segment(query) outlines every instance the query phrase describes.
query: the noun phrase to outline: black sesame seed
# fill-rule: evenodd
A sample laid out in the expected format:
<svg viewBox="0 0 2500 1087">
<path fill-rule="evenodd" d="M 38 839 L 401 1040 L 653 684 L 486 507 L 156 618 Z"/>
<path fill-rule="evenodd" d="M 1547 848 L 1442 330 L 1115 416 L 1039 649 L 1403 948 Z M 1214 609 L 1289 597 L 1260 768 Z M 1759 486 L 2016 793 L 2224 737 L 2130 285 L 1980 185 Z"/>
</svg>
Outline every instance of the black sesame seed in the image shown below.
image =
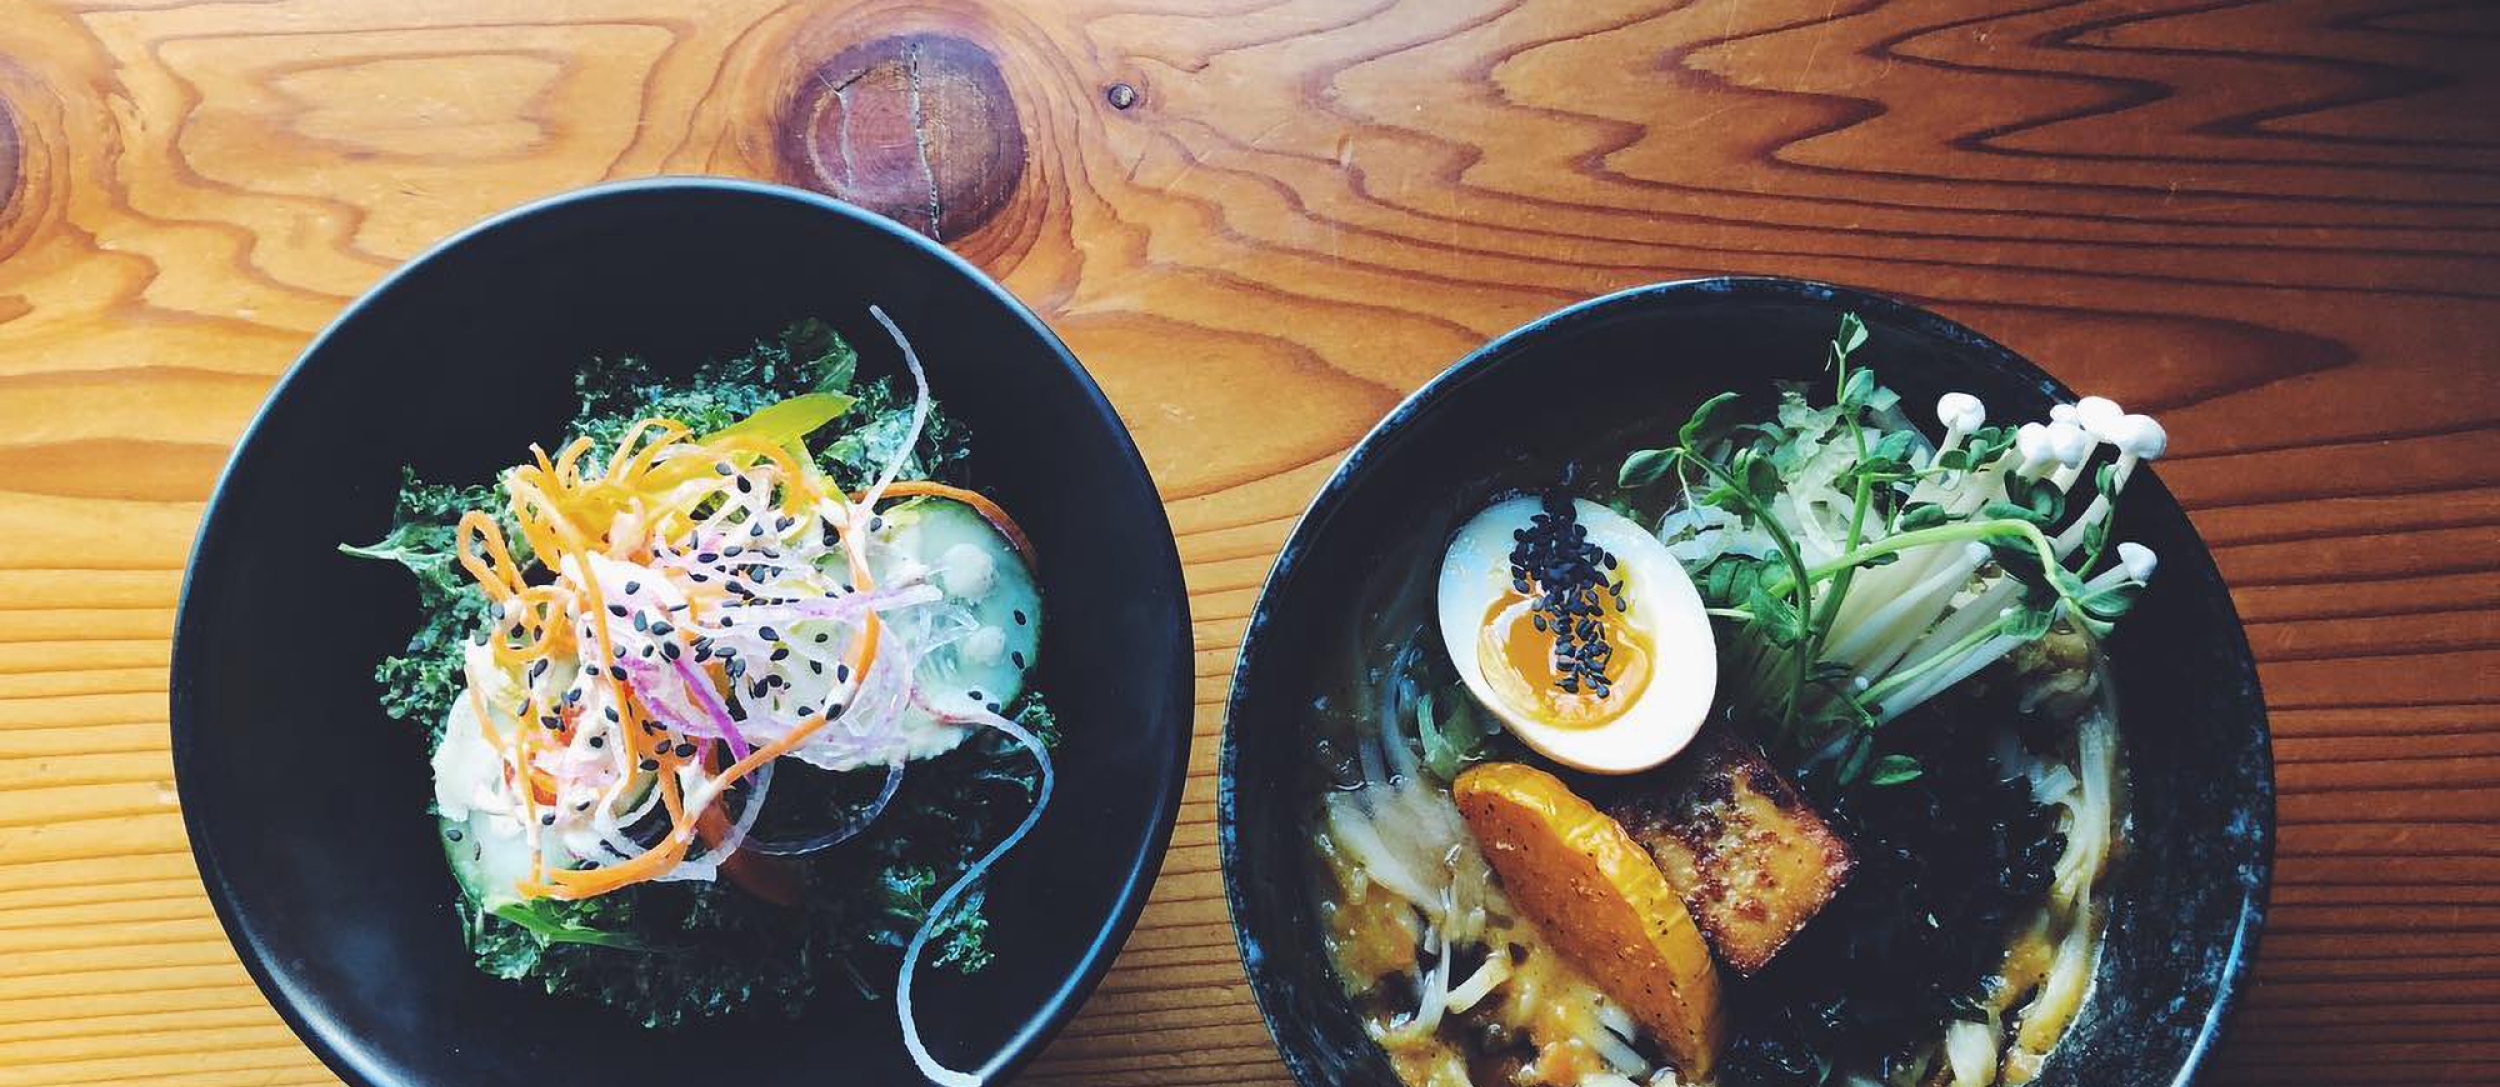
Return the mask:
<svg viewBox="0 0 2500 1087">
<path fill-rule="evenodd" d="M 676 642 L 666 642 L 661 644 L 661 653 L 664 658 L 670 661 L 676 661 L 681 655 L 681 650 Z"/>
<path fill-rule="evenodd" d="M 657 621 L 650 624 L 649 632 L 658 636 L 665 636 L 673 632 L 674 627 L 666 621 Z"/>
<path fill-rule="evenodd" d="M 1012 612 L 1013 621 L 1018 625 L 1026 625 L 1028 621 L 1026 614 L 1020 609 L 1017 609 Z"/>
<path fill-rule="evenodd" d="M 545 826 L 553 826 L 557 818 L 556 813 L 550 812 L 541 816 L 541 823 Z"/>
<path fill-rule="evenodd" d="M 1026 657 L 1019 651 L 1014 651 L 1010 653 L 1011 661 L 1016 668 L 1021 669 L 1026 667 Z"/>
<path fill-rule="evenodd" d="M 691 743 L 680 743 L 675 750 L 675 754 L 681 759 L 694 757 L 698 749 Z"/>
<path fill-rule="evenodd" d="M 650 628 L 647 614 L 636 610 L 632 617 L 634 629 L 641 632 L 648 632 Z"/>
<path fill-rule="evenodd" d="M 608 611 L 613 615 L 619 618 L 623 618 L 628 614 L 628 610 L 622 604 L 612 604 L 608 606 Z"/>
<path fill-rule="evenodd" d="M 594 734 L 588 738 L 588 745 L 595 749 L 604 747 L 605 740 L 603 735 Z"/>
<path fill-rule="evenodd" d="M 659 768 L 659 763 L 653 759 L 643 759 L 638 765 L 641 770 L 646 772 L 657 771 Z"/>
<path fill-rule="evenodd" d="M 1001 704 L 995 701 L 986 702 L 986 709 L 990 712 L 994 714 L 1001 712 L 1002 708 Z"/>
<path fill-rule="evenodd" d="M 872 516 L 868 522 L 867 528 L 871 533 L 881 531 L 885 524 L 881 516 Z"/>
<path fill-rule="evenodd" d="M 1611 686 L 1602 669 L 1613 653 L 1598 617 L 1625 609 L 1621 584 L 1601 572 L 1619 564 L 1604 548 L 1588 543 L 1586 526 L 1577 522 L 1572 501 L 1559 491 L 1543 496 L 1543 512 L 1532 517 L 1528 528 L 1513 531 L 1516 544 L 1509 557 L 1516 589 L 1522 580 L 1534 582 L 1537 592 L 1531 618 L 1538 631 L 1554 636 L 1553 658 L 1559 688 L 1573 692 L 1583 687 L 1602 696 Z"/>
<path fill-rule="evenodd" d="M 836 678 L 838 682 L 846 682 L 850 679 L 851 670 L 846 663 L 837 663 Z"/>
<path fill-rule="evenodd" d="M 790 652 L 787 646 L 777 646 L 769 655 L 769 659 L 773 661 L 779 661 L 789 658 Z"/>
<path fill-rule="evenodd" d="M 699 553 L 696 557 L 698 561 L 707 564 L 717 562 L 719 558 L 718 553 L 706 551 Z"/>
<path fill-rule="evenodd" d="M 715 473 L 725 477 L 733 474 L 734 470 L 731 465 L 726 462 L 717 462 L 714 466 Z"/>
<path fill-rule="evenodd" d="M 967 697 L 976 702 L 981 701 L 983 697 L 981 692 L 976 689 L 967 691 Z"/>
<path fill-rule="evenodd" d="M 625 585 L 624 590 L 627 595 L 637 595 L 640 591 L 641 587 L 639 581 L 629 580 Z"/>
<path fill-rule="evenodd" d="M 612 722 L 616 722 L 620 720 L 620 716 L 618 710 L 612 705 L 605 708 L 605 717 Z"/>
<path fill-rule="evenodd" d="M 818 644 L 823 644 L 829 641 L 829 634 L 821 632 L 814 635 L 814 641 Z"/>
<path fill-rule="evenodd" d="M 764 625 L 758 629 L 758 634 L 763 638 L 769 641 L 781 641 L 781 636 L 771 625 Z"/>
<path fill-rule="evenodd" d="M 464 834 L 458 827 L 450 828 L 445 831 L 445 837 L 447 840 L 455 843 L 460 842 L 464 839 Z"/>
</svg>

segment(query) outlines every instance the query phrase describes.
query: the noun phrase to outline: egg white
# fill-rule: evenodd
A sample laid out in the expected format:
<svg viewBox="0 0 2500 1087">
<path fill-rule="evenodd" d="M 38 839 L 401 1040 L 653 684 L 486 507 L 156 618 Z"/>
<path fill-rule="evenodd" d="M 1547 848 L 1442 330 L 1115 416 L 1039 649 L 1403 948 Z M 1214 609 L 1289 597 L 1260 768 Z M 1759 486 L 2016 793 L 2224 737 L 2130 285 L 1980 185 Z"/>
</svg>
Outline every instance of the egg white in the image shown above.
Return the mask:
<svg viewBox="0 0 2500 1087">
<path fill-rule="evenodd" d="M 1626 583 L 1626 613 L 1609 618 L 1642 633 L 1652 648 L 1651 676 L 1630 706 L 1604 724 L 1586 728 L 1564 728 L 1543 723 L 1502 699 L 1484 676 L 1477 645 L 1493 602 L 1511 588 L 1509 561 L 1514 531 L 1526 529 L 1543 507 L 1535 497 L 1519 497 L 1487 507 L 1458 531 L 1445 555 L 1436 589 L 1442 639 L 1459 675 L 1472 694 L 1530 748 L 1564 765 L 1593 773 L 1626 774 L 1654 767 L 1679 753 L 1693 738 L 1712 706 L 1717 676 L 1716 646 L 1703 604 L 1685 571 L 1660 541 L 1630 520 L 1597 503 L 1574 499 L 1574 511 L 1589 540 L 1615 556 Z"/>
</svg>

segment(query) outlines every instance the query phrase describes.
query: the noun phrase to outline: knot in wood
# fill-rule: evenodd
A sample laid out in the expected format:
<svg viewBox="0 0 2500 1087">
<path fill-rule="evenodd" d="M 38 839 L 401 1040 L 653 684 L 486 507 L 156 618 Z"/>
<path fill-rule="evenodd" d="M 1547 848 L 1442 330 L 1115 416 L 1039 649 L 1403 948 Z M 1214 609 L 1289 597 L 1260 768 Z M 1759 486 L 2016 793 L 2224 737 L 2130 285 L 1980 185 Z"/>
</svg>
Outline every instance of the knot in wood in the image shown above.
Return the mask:
<svg viewBox="0 0 2500 1087">
<path fill-rule="evenodd" d="M 803 76 L 779 129 L 784 169 L 799 184 L 870 209 L 940 240 L 963 237 L 987 222 L 1007 203 L 1025 169 L 1026 142 L 1008 89 L 993 56 L 972 41 L 948 34 L 915 33 L 878 38 L 844 49 Z"/>
</svg>

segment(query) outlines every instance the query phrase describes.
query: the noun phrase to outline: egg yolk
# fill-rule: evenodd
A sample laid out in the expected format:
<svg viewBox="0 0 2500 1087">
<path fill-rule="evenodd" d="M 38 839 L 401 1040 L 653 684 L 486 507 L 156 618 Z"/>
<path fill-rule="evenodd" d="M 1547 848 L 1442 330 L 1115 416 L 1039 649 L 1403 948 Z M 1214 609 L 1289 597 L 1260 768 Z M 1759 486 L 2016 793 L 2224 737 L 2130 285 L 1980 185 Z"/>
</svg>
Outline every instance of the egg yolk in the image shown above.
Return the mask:
<svg viewBox="0 0 2500 1087">
<path fill-rule="evenodd" d="M 1612 652 L 1603 670 L 1610 687 L 1603 697 L 1587 689 L 1565 690 L 1559 684 L 1566 672 L 1556 666 L 1556 639 L 1550 629 L 1540 629 L 1534 619 L 1536 598 L 1507 589 L 1488 606 L 1477 647 L 1482 675 L 1504 703 L 1534 720 L 1556 728 L 1595 728 L 1613 721 L 1638 700 L 1650 677 L 1651 646 L 1646 636 L 1621 613 L 1606 607 L 1597 618 Z"/>
</svg>

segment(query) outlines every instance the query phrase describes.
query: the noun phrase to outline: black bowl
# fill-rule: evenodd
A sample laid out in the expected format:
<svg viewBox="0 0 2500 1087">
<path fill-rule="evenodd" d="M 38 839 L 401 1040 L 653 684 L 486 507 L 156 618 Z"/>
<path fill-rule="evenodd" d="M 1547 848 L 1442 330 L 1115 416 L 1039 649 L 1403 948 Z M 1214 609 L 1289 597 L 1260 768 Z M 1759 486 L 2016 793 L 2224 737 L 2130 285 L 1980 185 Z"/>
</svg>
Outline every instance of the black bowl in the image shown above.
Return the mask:
<svg viewBox="0 0 2500 1087">
<path fill-rule="evenodd" d="M 1814 377 L 1839 313 L 1860 313 L 1873 335 L 1858 357 L 1915 405 L 1955 388 L 1979 394 L 1997 419 L 2034 419 L 2075 396 L 2037 367 L 1970 330 L 1913 306 L 1849 289 L 1778 278 L 1716 278 L 1642 287 L 1569 307 L 1494 340 L 1423 387 L 1374 428 L 1326 483 L 1285 545 L 1251 616 L 1232 690 L 1220 767 L 1220 844 L 1229 899 L 1250 981 L 1286 1061 L 1305 1087 L 1395 1086 L 1398 1081 L 1339 990 L 1316 923 L 1307 834 L 1314 805 L 1312 708 L 1349 622 L 1351 591 L 1381 562 L 1435 562 L 1448 535 L 1487 498 L 1482 481 L 1579 450 L 1592 434 L 1647 423 L 1652 445 L 1667 439 L 1699 399 L 1722 388 L 1768 394 L 1771 380 Z M 2161 555 L 2158 577 L 2110 645 L 2132 801 L 2132 853 L 2113 874 L 2112 917 L 2092 999 L 2037 1081 L 2040 1085 L 2188 1084 L 2212 1049 L 2251 963 L 2267 896 L 2273 824 L 2272 768 L 2263 702 L 2237 614 L 2208 554 L 2170 493 L 2140 472 L 2121 503 L 2122 532 Z"/>
<path fill-rule="evenodd" d="M 208 891 L 239 954 L 273 1004 L 334 1071 L 355 1085 L 917 1082 L 890 1004 L 832 997 L 850 986 L 831 977 L 802 1020 L 743 1014 L 669 1033 L 642 1031 L 609 1010 L 485 977 L 469 964 L 451 906 L 454 893 L 426 806 L 431 793 L 422 736 L 377 710 L 373 664 L 405 641 L 418 616 L 405 571 L 338 555 L 337 544 L 386 532 L 402 463 L 433 480 L 482 480 L 570 419 L 572 372 L 596 352 L 632 352 L 679 371 L 815 314 L 861 349 L 863 374 L 892 373 L 900 359 L 865 311 L 879 304 L 914 338 L 936 397 L 974 432 L 974 472 L 1034 538 L 1053 615 L 1040 678 L 1066 728 L 1057 800 L 989 883 L 995 963 L 975 979 L 924 969 L 916 1001 L 931 1048 L 946 1063 L 1000 1078 L 1035 1052 L 1093 988 L 1131 929 L 1168 840 L 1186 768 L 1191 640 L 1177 554 L 1155 488 L 1118 417 L 1061 342 L 1011 296 L 946 250 L 884 219 L 808 193 L 729 180 L 667 179 L 593 188 L 506 213 L 444 243 L 378 284 L 309 346 L 242 440 L 207 512 L 184 589 L 171 672 L 173 752 L 186 824 Z"/>
</svg>

